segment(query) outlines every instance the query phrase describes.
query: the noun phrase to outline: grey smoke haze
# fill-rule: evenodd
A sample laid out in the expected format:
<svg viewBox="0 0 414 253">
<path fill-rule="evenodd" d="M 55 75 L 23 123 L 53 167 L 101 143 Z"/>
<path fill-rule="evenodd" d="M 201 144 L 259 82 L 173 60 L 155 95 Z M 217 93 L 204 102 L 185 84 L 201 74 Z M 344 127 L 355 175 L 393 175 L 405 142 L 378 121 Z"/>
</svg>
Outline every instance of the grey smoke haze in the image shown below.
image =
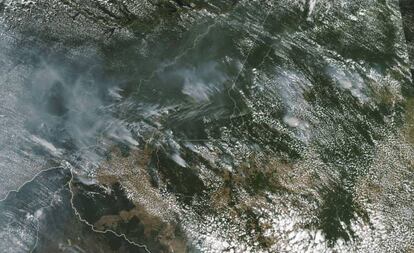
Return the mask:
<svg viewBox="0 0 414 253">
<path fill-rule="evenodd" d="M 116 92 L 118 86 L 116 82 L 106 79 L 103 71 L 100 57 L 94 48 L 84 47 L 75 48 L 62 52 L 57 48 L 48 49 L 36 47 L 36 43 L 16 44 L 14 38 L 5 34 L 0 41 L 1 65 L 0 88 L 1 94 L 7 94 L 0 99 L 0 158 L 0 178 L 7 178 L 11 176 L 25 180 L 29 179 L 33 174 L 42 169 L 51 161 L 58 162 L 69 157 L 74 154 L 88 155 L 88 159 L 99 159 L 99 155 L 94 147 L 98 146 L 102 150 L 106 148 L 105 143 L 121 142 L 131 146 L 138 144 L 129 131 L 120 120 L 114 118 L 108 108 L 113 103 L 123 98 Z M 1 182 L 0 194 L 14 188 L 11 183 Z M 20 185 L 21 181 L 17 180 L 13 184 Z"/>
<path fill-rule="evenodd" d="M 76 151 L 83 149 L 93 148 L 105 139 L 109 139 L 131 145 L 138 145 L 121 121 L 113 117 L 108 109 L 110 104 L 120 99 L 120 95 L 114 92 L 117 86 L 104 78 L 103 72 L 100 68 L 99 57 L 91 55 L 89 59 L 90 64 L 85 65 L 80 69 L 59 61 L 55 64 L 41 61 L 32 74 L 27 85 L 30 95 L 23 98 L 33 111 L 27 125 L 32 133 L 43 138 L 59 148 Z"/>
</svg>

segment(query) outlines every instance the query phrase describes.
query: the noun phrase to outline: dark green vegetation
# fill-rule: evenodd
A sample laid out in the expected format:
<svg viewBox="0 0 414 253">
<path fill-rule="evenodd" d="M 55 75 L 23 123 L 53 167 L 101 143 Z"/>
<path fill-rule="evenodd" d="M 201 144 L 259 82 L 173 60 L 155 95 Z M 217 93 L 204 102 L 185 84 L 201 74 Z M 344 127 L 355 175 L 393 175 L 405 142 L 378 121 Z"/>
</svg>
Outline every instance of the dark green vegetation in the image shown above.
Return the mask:
<svg viewBox="0 0 414 253">
<path fill-rule="evenodd" d="M 99 234 L 109 229 L 126 236 L 112 246 L 95 238 L 90 240 L 108 250 L 135 251 L 124 245 L 145 244 L 152 252 L 228 252 L 232 250 L 246 252 L 283 252 L 324 251 L 351 252 L 384 251 L 400 252 L 412 246 L 411 181 L 395 185 L 413 171 L 410 156 L 412 152 L 412 84 L 397 1 L 351 0 L 339 2 L 319 1 L 187 1 L 183 0 L 123 1 L 56 0 L 29 4 L 8 2 L 1 8 L 7 25 L 16 32 L 17 44 L 12 44 L 8 57 L 28 68 L 24 72 L 24 90 L 18 97 L 31 114 L 24 121 L 29 151 L 52 161 L 72 163 L 75 178 L 72 183 L 74 208 L 67 211 L 79 210 L 79 228 L 89 223 Z M 410 27 L 406 25 L 406 38 L 410 40 Z M 41 237 L 39 250 L 46 245 Z"/>
</svg>

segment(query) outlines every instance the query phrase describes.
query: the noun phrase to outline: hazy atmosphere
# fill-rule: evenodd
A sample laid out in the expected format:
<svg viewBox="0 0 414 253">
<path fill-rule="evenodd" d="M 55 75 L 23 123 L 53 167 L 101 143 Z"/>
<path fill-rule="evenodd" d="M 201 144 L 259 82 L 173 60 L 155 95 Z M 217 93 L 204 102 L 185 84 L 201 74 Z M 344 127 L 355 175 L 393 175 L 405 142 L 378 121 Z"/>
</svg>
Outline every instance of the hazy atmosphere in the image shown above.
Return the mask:
<svg viewBox="0 0 414 253">
<path fill-rule="evenodd" d="M 414 253 L 414 83 L 414 1 L 408 0 L 87 0 L 0 0 L 0 252 L 73 253 L 141 252 L 146 253 L 222 253 L 337 252 Z"/>
</svg>

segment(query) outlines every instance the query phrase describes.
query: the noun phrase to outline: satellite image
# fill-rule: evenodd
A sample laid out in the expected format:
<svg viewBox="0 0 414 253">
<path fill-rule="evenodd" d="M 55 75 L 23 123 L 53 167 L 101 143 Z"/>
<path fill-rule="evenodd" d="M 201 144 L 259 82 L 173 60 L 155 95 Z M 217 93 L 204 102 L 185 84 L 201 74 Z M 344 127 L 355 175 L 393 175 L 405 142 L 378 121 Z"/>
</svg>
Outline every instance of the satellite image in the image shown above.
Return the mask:
<svg viewBox="0 0 414 253">
<path fill-rule="evenodd" d="M 414 0 L 0 0 L 0 253 L 222 253 L 300 253 L 304 252 L 351 253 L 414 253 Z"/>
</svg>

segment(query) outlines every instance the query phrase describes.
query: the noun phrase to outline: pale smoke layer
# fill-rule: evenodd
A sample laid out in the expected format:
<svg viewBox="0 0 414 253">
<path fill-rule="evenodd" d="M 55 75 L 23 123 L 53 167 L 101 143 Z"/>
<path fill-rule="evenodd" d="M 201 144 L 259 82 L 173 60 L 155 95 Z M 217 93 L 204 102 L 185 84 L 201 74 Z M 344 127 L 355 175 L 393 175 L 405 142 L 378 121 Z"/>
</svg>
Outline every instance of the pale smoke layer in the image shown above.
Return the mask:
<svg viewBox="0 0 414 253">
<path fill-rule="evenodd" d="M 220 92 L 223 88 L 223 83 L 227 80 L 227 76 L 219 70 L 218 64 L 213 62 L 208 62 L 199 66 L 180 70 L 176 73 L 184 79 L 184 84 L 182 89 L 182 93 L 194 99 L 194 101 L 200 103 L 209 101 L 211 97 Z"/>
<path fill-rule="evenodd" d="M 0 68 L 0 124 L 1 128 L 0 135 L 0 198 L 4 197 L 6 192 L 15 189 L 25 181 L 30 179 L 40 170 L 47 168 L 47 163 L 54 161 L 58 163 L 63 159 L 70 159 L 71 155 L 82 156 L 91 163 L 98 164 L 101 156 L 93 150 L 99 149 L 104 150 L 109 144 L 120 142 L 132 147 L 139 144 L 125 126 L 123 122 L 113 117 L 107 107 L 112 103 L 121 99 L 117 85 L 108 81 L 103 78 L 103 73 L 100 69 L 100 60 L 93 47 L 83 47 L 71 49 L 67 54 L 68 58 L 78 59 L 83 66 L 75 66 L 68 60 L 63 60 L 57 55 L 44 53 L 35 45 L 16 48 L 15 39 L 17 35 L 3 33 L 0 42 L 1 63 Z M 13 180 L 2 180 L 8 178 L 13 178 Z"/>
</svg>

